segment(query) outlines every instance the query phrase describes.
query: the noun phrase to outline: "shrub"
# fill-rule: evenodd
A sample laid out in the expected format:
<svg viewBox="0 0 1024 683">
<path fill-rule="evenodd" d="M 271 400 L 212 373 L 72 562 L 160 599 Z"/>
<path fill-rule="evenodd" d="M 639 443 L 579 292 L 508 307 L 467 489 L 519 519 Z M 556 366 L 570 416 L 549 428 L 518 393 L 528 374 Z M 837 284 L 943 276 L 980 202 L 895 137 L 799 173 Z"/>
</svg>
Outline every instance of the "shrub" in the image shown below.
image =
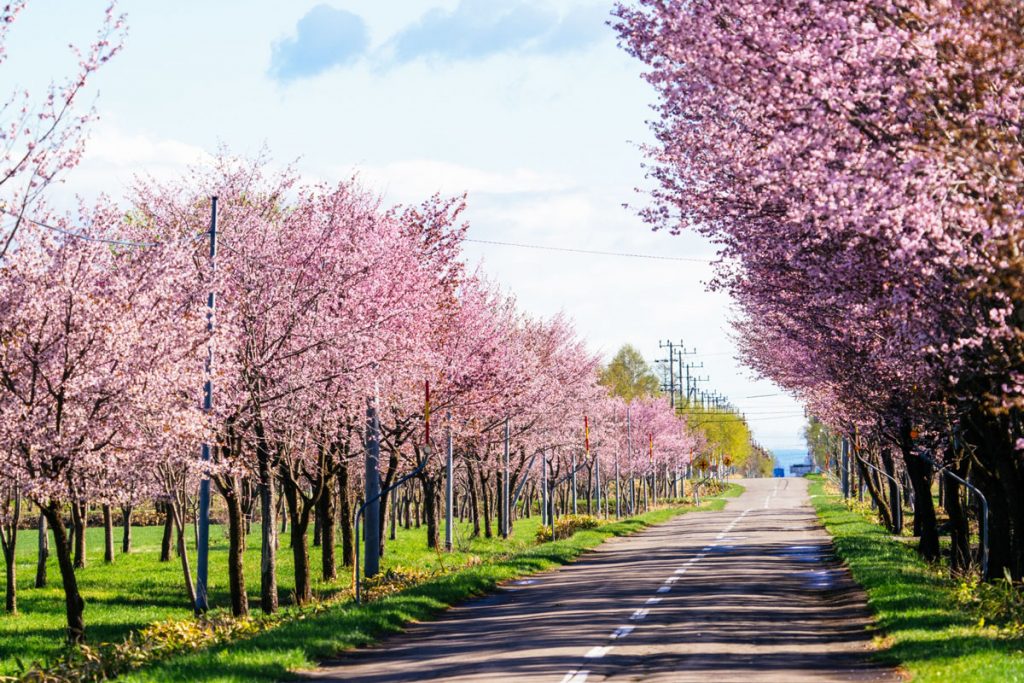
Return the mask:
<svg viewBox="0 0 1024 683">
<path fill-rule="evenodd" d="M 999 625 L 1004 634 L 1011 637 L 1019 637 L 1024 634 L 1024 584 L 1015 584 L 1007 571 L 1005 577 L 989 583 L 981 582 L 976 575 L 963 578 L 958 582 L 955 591 L 955 597 L 960 605 L 972 611 L 979 616 L 979 625 L 984 625 L 986 622 Z"/>
<path fill-rule="evenodd" d="M 598 528 L 601 523 L 599 519 L 591 515 L 566 515 L 555 520 L 555 537 L 559 539 L 570 538 L 577 530 L 593 529 Z M 543 526 L 538 529 L 536 533 L 536 538 L 538 542 L 543 543 L 551 540 L 551 531 L 550 526 Z"/>
<path fill-rule="evenodd" d="M 96 646 L 83 645 L 67 648 L 59 657 L 44 664 L 37 662 L 26 668 L 17 677 L 0 679 L 36 683 L 81 683 L 109 680 L 127 672 L 180 653 L 200 650 L 209 646 L 255 635 L 283 621 L 303 617 L 295 612 L 268 617 L 235 617 L 225 614 L 212 615 L 208 617 L 166 620 L 148 625 L 119 643 L 103 643 Z"/>
<path fill-rule="evenodd" d="M 423 582 L 435 575 L 428 571 L 401 567 L 394 567 L 381 572 L 372 577 L 363 580 L 364 598 L 369 601 L 379 599 L 406 589 Z"/>
</svg>

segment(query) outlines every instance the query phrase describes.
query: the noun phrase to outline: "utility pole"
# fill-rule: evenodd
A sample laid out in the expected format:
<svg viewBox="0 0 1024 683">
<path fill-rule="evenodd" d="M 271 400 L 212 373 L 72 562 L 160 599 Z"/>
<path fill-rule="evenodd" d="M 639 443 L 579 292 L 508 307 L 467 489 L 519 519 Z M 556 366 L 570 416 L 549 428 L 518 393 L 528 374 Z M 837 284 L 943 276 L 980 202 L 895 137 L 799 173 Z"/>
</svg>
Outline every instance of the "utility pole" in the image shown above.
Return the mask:
<svg viewBox="0 0 1024 683">
<path fill-rule="evenodd" d="M 196 613 L 205 613 L 208 609 L 208 581 L 210 502 L 210 484 L 209 473 L 204 471 L 199 487 L 197 555 Z M 205 365 L 206 381 L 204 387 L 203 409 L 208 415 L 212 409 L 212 356 L 213 352 L 212 335 L 214 327 L 215 297 L 213 282 L 216 271 L 216 258 L 217 196 L 211 197 L 210 248 L 211 287 L 208 296 L 207 330 L 211 338 L 208 343 L 208 350 Z M 209 442 L 203 442 L 201 449 L 201 457 L 204 462 L 211 461 L 211 451 Z"/>
<path fill-rule="evenodd" d="M 698 389 L 698 383 L 711 381 L 709 376 L 702 376 L 696 375 L 690 378 L 690 382 L 692 385 L 691 389 L 693 397 L 693 403 L 700 402 L 702 409 L 703 407 L 702 390 Z"/>
<path fill-rule="evenodd" d="M 376 400 L 376 396 L 367 398 L 366 423 L 365 476 L 365 492 L 366 509 L 364 518 L 365 528 L 364 576 L 368 578 L 376 575 L 379 570 L 380 546 L 380 491 L 379 458 L 380 452 L 379 429 Z"/>
<path fill-rule="evenodd" d="M 627 454 L 630 464 L 630 482 L 629 486 L 630 492 L 630 514 L 634 514 L 635 510 L 635 490 L 633 484 L 632 448 L 631 445 L 631 426 L 630 405 L 627 403 Z"/>
<path fill-rule="evenodd" d="M 547 524 L 548 505 L 547 500 L 548 495 L 547 480 L 547 454 L 545 451 L 542 455 L 541 464 L 542 473 L 541 474 L 541 486 L 542 492 L 541 503 L 542 513 L 541 522 L 542 526 Z"/>
<path fill-rule="evenodd" d="M 685 389 L 685 403 L 689 406 L 692 396 L 692 392 L 696 392 L 696 381 L 693 381 L 693 385 L 691 389 L 691 378 L 690 369 L 702 369 L 704 366 L 703 360 L 698 364 L 688 362 L 683 364 L 683 351 L 678 351 L 677 354 L 680 376 L 680 382 L 684 379 L 683 374 L 685 370 L 685 383 L 683 386 Z"/>
<path fill-rule="evenodd" d="M 510 422 L 508 417 L 506 417 L 504 427 L 504 440 L 502 492 L 502 519 L 503 523 L 501 531 L 503 539 L 509 536 L 511 526 L 510 517 L 510 484 L 509 480 L 510 472 Z"/>
<path fill-rule="evenodd" d="M 616 519 L 620 519 L 621 515 L 621 500 L 622 496 L 621 491 L 621 484 L 619 464 L 619 455 L 617 451 L 616 452 L 614 463 L 615 489 L 615 513 Z"/>
<path fill-rule="evenodd" d="M 682 341 L 676 343 L 669 340 L 664 342 L 659 341 L 659 349 L 667 349 L 668 357 L 658 362 L 668 362 L 668 378 L 669 382 L 668 391 L 670 395 L 670 403 L 671 407 L 675 408 L 676 402 L 676 378 L 675 365 L 677 358 L 681 364 L 683 355 L 692 355 L 696 353 L 696 348 L 691 351 L 686 351 Z"/>
<path fill-rule="evenodd" d="M 577 497 L 576 459 L 575 447 L 571 449 L 571 463 L 570 478 L 571 494 L 572 514 L 574 515 L 578 514 Z"/>
<path fill-rule="evenodd" d="M 844 499 L 849 498 L 849 447 L 847 438 L 845 436 L 842 438 L 841 457 L 841 488 Z"/>
<path fill-rule="evenodd" d="M 453 548 L 453 453 L 453 437 L 451 427 L 451 417 L 450 412 L 446 414 L 447 420 L 446 488 L 445 527 L 445 549 L 450 552 Z"/>
</svg>

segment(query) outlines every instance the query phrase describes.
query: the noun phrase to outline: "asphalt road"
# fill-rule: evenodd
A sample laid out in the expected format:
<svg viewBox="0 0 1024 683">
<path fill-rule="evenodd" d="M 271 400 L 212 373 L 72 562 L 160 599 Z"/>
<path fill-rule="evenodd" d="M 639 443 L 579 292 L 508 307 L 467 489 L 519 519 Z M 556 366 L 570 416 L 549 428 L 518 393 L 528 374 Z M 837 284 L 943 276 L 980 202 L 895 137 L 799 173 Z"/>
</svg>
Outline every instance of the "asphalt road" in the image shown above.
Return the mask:
<svg viewBox="0 0 1024 683">
<path fill-rule="evenodd" d="M 319 680 L 356 681 L 545 681 L 568 683 L 591 681 L 780 681 L 899 681 L 900 676 L 867 660 L 871 645 L 870 624 L 861 593 L 829 553 L 829 540 L 809 505 L 806 479 L 743 480 L 746 491 L 721 512 L 689 514 L 631 537 L 612 539 L 568 567 L 504 587 L 497 593 L 449 610 L 437 621 L 418 624 L 372 648 L 351 652 L 308 675 Z"/>
</svg>

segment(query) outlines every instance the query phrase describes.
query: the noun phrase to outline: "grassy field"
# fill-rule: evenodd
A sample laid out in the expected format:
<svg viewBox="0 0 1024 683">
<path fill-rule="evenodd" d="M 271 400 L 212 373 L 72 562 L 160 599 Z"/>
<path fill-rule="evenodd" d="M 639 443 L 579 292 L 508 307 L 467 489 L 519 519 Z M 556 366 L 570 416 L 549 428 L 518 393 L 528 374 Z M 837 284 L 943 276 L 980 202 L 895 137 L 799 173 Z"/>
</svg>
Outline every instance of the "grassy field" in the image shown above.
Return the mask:
<svg viewBox="0 0 1024 683">
<path fill-rule="evenodd" d="M 397 540 L 389 542 L 382 568 L 409 567 L 421 570 L 454 569 L 416 588 L 360 608 L 345 602 L 327 612 L 299 622 L 285 624 L 244 643 L 178 658 L 138 674 L 137 680 L 276 680 L 288 669 L 310 665 L 316 658 L 367 642 L 413 619 L 421 619 L 453 603 L 493 587 L 497 581 L 563 564 L 612 535 L 626 534 L 686 511 L 682 508 L 662 508 L 637 518 L 603 526 L 600 530 L 581 532 L 569 540 L 537 545 L 533 540 L 540 518 L 518 520 L 510 540 L 469 538 L 470 524 L 458 524 L 455 536 L 456 553 L 439 553 L 425 549 L 425 529 L 398 530 Z M 88 530 L 88 565 L 77 574 L 84 599 L 87 638 L 91 643 L 119 641 L 132 631 L 160 619 L 189 616 L 177 558 L 166 564 L 158 562 L 161 528 L 147 527 L 134 529 L 134 551 L 128 555 L 118 555 L 111 566 L 102 563 L 102 529 Z M 15 673 L 19 660 L 28 663 L 57 654 L 63 647 L 63 597 L 58 570 L 51 558 L 48 589 L 34 589 L 35 534 L 25 532 L 19 539 L 19 615 L 0 615 L 0 675 Z M 210 599 L 213 609 L 228 605 L 226 562 L 227 543 L 221 528 L 211 531 Z M 253 527 L 246 555 L 246 578 L 251 604 L 258 605 L 259 527 Z M 351 580 L 348 568 L 341 568 L 341 579 L 332 585 L 318 581 L 319 551 L 313 548 L 314 590 L 324 596 L 349 588 Z M 287 602 L 294 575 L 290 550 L 285 543 L 280 550 L 278 568 L 282 602 Z M 725 502 L 718 498 L 702 505 L 701 509 L 719 509 Z M 737 495 L 740 487 L 735 487 L 726 494 Z"/>
<path fill-rule="evenodd" d="M 824 482 L 819 478 L 810 485 L 812 501 L 827 530 L 832 534 L 838 555 L 848 563 L 856 580 L 867 592 L 870 605 L 885 636 L 885 650 L 878 655 L 900 665 L 921 682 L 1004 683 L 1024 681 L 1024 638 L 1008 636 L 997 627 L 980 623 L 981 615 L 963 607 L 956 599 L 957 582 L 948 578 L 946 570 L 925 563 L 903 542 L 893 539 L 885 529 L 868 518 L 865 513 L 850 510 L 838 495 L 826 491 Z"/>
</svg>

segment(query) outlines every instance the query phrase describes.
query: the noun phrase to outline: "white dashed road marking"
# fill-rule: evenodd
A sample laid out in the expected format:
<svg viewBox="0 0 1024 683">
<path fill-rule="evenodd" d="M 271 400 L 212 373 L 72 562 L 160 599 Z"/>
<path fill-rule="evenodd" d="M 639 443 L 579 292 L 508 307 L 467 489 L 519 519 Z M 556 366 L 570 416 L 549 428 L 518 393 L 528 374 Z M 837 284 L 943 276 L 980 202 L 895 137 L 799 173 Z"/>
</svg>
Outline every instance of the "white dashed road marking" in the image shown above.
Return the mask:
<svg viewBox="0 0 1024 683">
<path fill-rule="evenodd" d="M 620 639 L 624 638 L 630 634 L 636 627 L 629 625 L 618 627 L 612 634 L 610 639 Z"/>
<path fill-rule="evenodd" d="M 715 542 L 703 547 L 702 551 L 687 560 L 685 566 L 675 569 L 673 575 L 664 580 L 663 585 L 657 588 L 656 593 L 663 594 L 671 592 L 673 586 L 687 571 L 689 567 L 705 557 L 707 553 L 716 547 L 719 543 Z M 562 680 L 562 683 L 585 683 L 589 675 L 589 669 L 576 669 L 568 672 Z M 612 649 L 611 645 L 593 647 L 584 654 L 584 659 L 599 659 L 603 657 Z M 716 536 L 716 540 L 722 540 L 752 509 L 748 508 L 730 522 L 723 531 Z M 634 625 L 619 626 L 609 637 L 612 640 L 619 640 L 629 635 L 635 629 Z M 630 621 L 642 621 L 650 614 L 649 606 L 635 610 L 629 618 Z M 646 600 L 645 605 L 652 606 L 658 604 L 662 601 L 662 597 L 651 597 Z M 777 487 L 765 500 L 764 507 L 767 508 L 771 497 L 777 492 Z"/>
</svg>

